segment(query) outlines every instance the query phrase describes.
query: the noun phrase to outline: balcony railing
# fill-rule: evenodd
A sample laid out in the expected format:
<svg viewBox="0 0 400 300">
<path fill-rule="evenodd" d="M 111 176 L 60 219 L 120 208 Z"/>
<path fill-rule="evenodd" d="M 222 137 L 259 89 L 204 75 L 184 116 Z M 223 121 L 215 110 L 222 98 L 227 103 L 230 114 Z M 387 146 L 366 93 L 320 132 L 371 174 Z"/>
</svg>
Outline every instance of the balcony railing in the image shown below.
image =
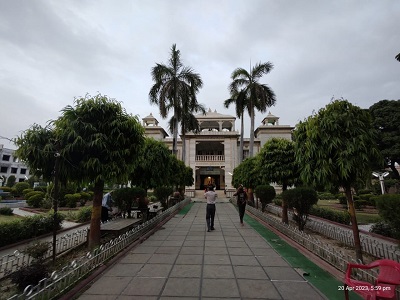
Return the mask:
<svg viewBox="0 0 400 300">
<path fill-rule="evenodd" d="M 223 155 L 196 155 L 195 161 L 225 161 L 225 156 Z"/>
</svg>

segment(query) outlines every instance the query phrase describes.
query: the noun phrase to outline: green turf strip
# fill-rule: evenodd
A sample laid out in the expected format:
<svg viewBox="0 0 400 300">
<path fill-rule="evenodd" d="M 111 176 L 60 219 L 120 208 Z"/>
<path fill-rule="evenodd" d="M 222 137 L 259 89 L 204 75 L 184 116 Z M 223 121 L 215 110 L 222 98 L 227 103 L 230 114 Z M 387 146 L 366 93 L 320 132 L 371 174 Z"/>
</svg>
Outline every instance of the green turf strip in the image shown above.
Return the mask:
<svg viewBox="0 0 400 300">
<path fill-rule="evenodd" d="M 183 207 L 178 213 L 179 214 L 186 214 L 191 208 L 194 204 L 194 202 L 190 202 L 190 203 Z"/>
<path fill-rule="evenodd" d="M 333 277 L 332 275 L 315 264 L 303 255 L 296 249 L 292 247 L 284 241 L 277 235 L 271 231 L 254 219 L 247 215 L 245 215 L 245 222 L 253 228 L 268 241 L 272 248 L 276 250 L 282 257 L 286 259 L 291 266 L 295 268 L 299 268 L 309 275 L 304 276 L 304 278 L 315 286 L 322 293 L 329 299 L 336 300 L 336 299 L 340 300 L 344 299 L 344 291 L 338 289 L 344 285 L 344 284 Z M 351 291 L 350 297 L 353 299 L 362 299 Z"/>
</svg>

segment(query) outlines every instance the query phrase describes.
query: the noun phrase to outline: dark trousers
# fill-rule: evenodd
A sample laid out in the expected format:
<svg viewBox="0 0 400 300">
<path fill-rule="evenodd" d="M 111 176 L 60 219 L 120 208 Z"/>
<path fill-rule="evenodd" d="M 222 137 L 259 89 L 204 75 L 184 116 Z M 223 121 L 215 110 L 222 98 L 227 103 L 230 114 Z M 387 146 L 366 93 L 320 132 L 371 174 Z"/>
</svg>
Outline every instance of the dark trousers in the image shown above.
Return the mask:
<svg viewBox="0 0 400 300">
<path fill-rule="evenodd" d="M 215 204 L 207 204 L 206 211 L 206 218 L 207 226 L 208 230 L 209 230 L 214 227 L 214 223 L 215 213 L 216 209 Z"/>
<path fill-rule="evenodd" d="M 245 212 L 246 204 L 241 204 L 243 205 L 238 205 L 239 212 L 240 222 L 243 223 L 243 219 Z"/>
<path fill-rule="evenodd" d="M 107 222 L 109 218 L 108 213 L 109 210 L 107 208 L 102 206 L 101 215 L 101 221 L 103 222 Z"/>
</svg>

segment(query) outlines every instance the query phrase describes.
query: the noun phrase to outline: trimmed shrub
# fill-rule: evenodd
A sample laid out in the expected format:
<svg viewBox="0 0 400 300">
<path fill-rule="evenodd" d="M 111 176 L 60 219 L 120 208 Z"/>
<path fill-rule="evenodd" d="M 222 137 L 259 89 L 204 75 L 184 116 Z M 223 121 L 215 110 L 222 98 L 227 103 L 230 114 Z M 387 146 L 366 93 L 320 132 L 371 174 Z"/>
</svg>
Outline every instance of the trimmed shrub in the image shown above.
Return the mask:
<svg viewBox="0 0 400 300">
<path fill-rule="evenodd" d="M 360 209 L 364 208 L 367 204 L 367 201 L 363 200 L 356 200 L 355 199 L 354 204 L 355 209 Z"/>
<path fill-rule="evenodd" d="M 167 206 L 167 200 L 169 196 L 173 193 L 173 188 L 171 187 L 158 187 L 154 189 L 153 193 L 156 197 L 161 203 L 164 208 L 168 207 Z"/>
<path fill-rule="evenodd" d="M 380 215 L 384 221 L 390 225 L 396 232 L 400 232 L 400 194 L 386 194 L 375 197 L 376 205 Z"/>
<path fill-rule="evenodd" d="M 372 190 L 370 189 L 360 189 L 362 190 L 358 190 L 358 194 L 360 195 L 371 194 L 372 192 Z"/>
<path fill-rule="evenodd" d="M 128 214 L 128 218 L 132 217 L 131 216 L 132 207 L 136 206 L 140 206 L 141 201 L 144 201 L 145 195 L 146 197 L 146 191 L 142 188 L 138 187 L 134 187 L 132 188 L 123 188 L 115 190 L 112 194 L 112 198 L 114 202 L 115 203 L 113 204 L 119 208 L 121 212 L 125 212 Z"/>
<path fill-rule="evenodd" d="M 274 204 L 281 207 L 282 205 L 282 199 L 280 198 L 275 198 L 273 201 Z"/>
<path fill-rule="evenodd" d="M 7 192 L 11 193 L 12 192 L 12 188 L 7 186 L 2 186 L 1 188 L 0 186 L 0 190 L 4 191 L 2 192 Z"/>
<path fill-rule="evenodd" d="M 23 193 L 24 197 L 27 197 L 27 194 L 34 191 L 34 189 L 29 188 L 24 190 L 23 189 Z"/>
<path fill-rule="evenodd" d="M 46 193 L 47 191 L 47 185 L 40 185 L 42 186 L 37 186 L 33 189 L 36 191 L 40 191 Z"/>
<path fill-rule="evenodd" d="M 255 188 L 255 190 L 256 196 L 260 199 L 262 206 L 262 212 L 266 211 L 265 210 L 266 205 L 272 202 L 276 195 L 276 192 L 273 186 L 269 185 L 260 185 Z"/>
<path fill-rule="evenodd" d="M 88 206 L 86 207 L 84 207 L 80 208 L 77 214 L 77 222 L 81 223 L 86 222 L 91 220 L 92 208 L 93 207 Z"/>
<path fill-rule="evenodd" d="M 345 195 L 340 195 L 338 198 L 340 204 L 347 206 L 347 199 Z"/>
<path fill-rule="evenodd" d="M 81 195 L 80 193 L 76 193 L 72 194 L 66 194 L 64 197 L 65 201 L 65 205 L 70 208 L 75 208 L 77 206 L 77 202 L 80 201 Z"/>
<path fill-rule="evenodd" d="M 31 207 L 37 208 L 41 207 L 41 204 L 44 198 L 44 193 L 42 192 L 30 192 L 35 194 L 29 196 L 26 200 L 27 204 Z"/>
<path fill-rule="evenodd" d="M 91 200 L 91 196 L 90 193 L 85 192 L 81 192 L 80 195 L 80 206 L 85 206 L 86 202 L 90 200 Z"/>
<path fill-rule="evenodd" d="M 23 195 L 23 191 L 30 188 L 30 187 L 29 183 L 25 182 L 19 182 L 14 185 L 15 191 L 15 196 L 17 196 L 18 197 Z"/>
<path fill-rule="evenodd" d="M 400 232 L 398 231 L 389 224 L 383 221 L 381 221 L 372 225 L 370 232 L 371 232 L 382 235 L 388 237 L 398 239 L 400 238 Z"/>
<path fill-rule="evenodd" d="M 0 210 L 0 215 L 6 215 L 10 216 L 13 215 L 13 210 L 9 207 L 1 207 Z"/>
<path fill-rule="evenodd" d="M 351 224 L 350 223 L 350 216 L 348 212 L 340 212 L 324 208 L 313 206 L 310 210 L 310 214 L 319 217 L 339 223 L 347 225 Z"/>
<path fill-rule="evenodd" d="M 318 194 L 318 199 L 323 200 L 333 200 L 337 199 L 337 197 L 331 193 L 327 192 L 321 192 L 319 193 Z"/>
</svg>

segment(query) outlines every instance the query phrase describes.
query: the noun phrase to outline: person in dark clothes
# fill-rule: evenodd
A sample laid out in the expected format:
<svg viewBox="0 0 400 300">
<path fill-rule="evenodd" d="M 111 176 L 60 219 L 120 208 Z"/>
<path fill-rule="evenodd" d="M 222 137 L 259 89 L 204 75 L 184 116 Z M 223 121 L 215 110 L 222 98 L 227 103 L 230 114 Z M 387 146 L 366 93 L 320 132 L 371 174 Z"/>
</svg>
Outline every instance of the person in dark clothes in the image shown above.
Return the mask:
<svg viewBox="0 0 400 300">
<path fill-rule="evenodd" d="M 103 223 L 108 221 L 109 219 L 108 211 L 112 211 L 112 203 L 113 203 L 111 195 L 112 193 L 112 191 L 107 193 L 103 196 L 102 203 L 101 220 Z"/>
<path fill-rule="evenodd" d="M 211 230 L 215 230 L 214 225 L 214 221 L 216 209 L 215 205 L 217 196 L 216 192 L 213 190 L 213 186 L 208 186 L 208 190 L 204 195 L 207 200 L 206 214 L 207 230 L 209 233 Z"/>
<path fill-rule="evenodd" d="M 244 189 L 242 185 L 240 185 L 235 194 L 233 195 L 237 197 L 237 204 L 239 212 L 239 215 L 241 226 L 244 226 L 243 219 L 244 217 L 247 200 L 247 194 Z"/>
</svg>

